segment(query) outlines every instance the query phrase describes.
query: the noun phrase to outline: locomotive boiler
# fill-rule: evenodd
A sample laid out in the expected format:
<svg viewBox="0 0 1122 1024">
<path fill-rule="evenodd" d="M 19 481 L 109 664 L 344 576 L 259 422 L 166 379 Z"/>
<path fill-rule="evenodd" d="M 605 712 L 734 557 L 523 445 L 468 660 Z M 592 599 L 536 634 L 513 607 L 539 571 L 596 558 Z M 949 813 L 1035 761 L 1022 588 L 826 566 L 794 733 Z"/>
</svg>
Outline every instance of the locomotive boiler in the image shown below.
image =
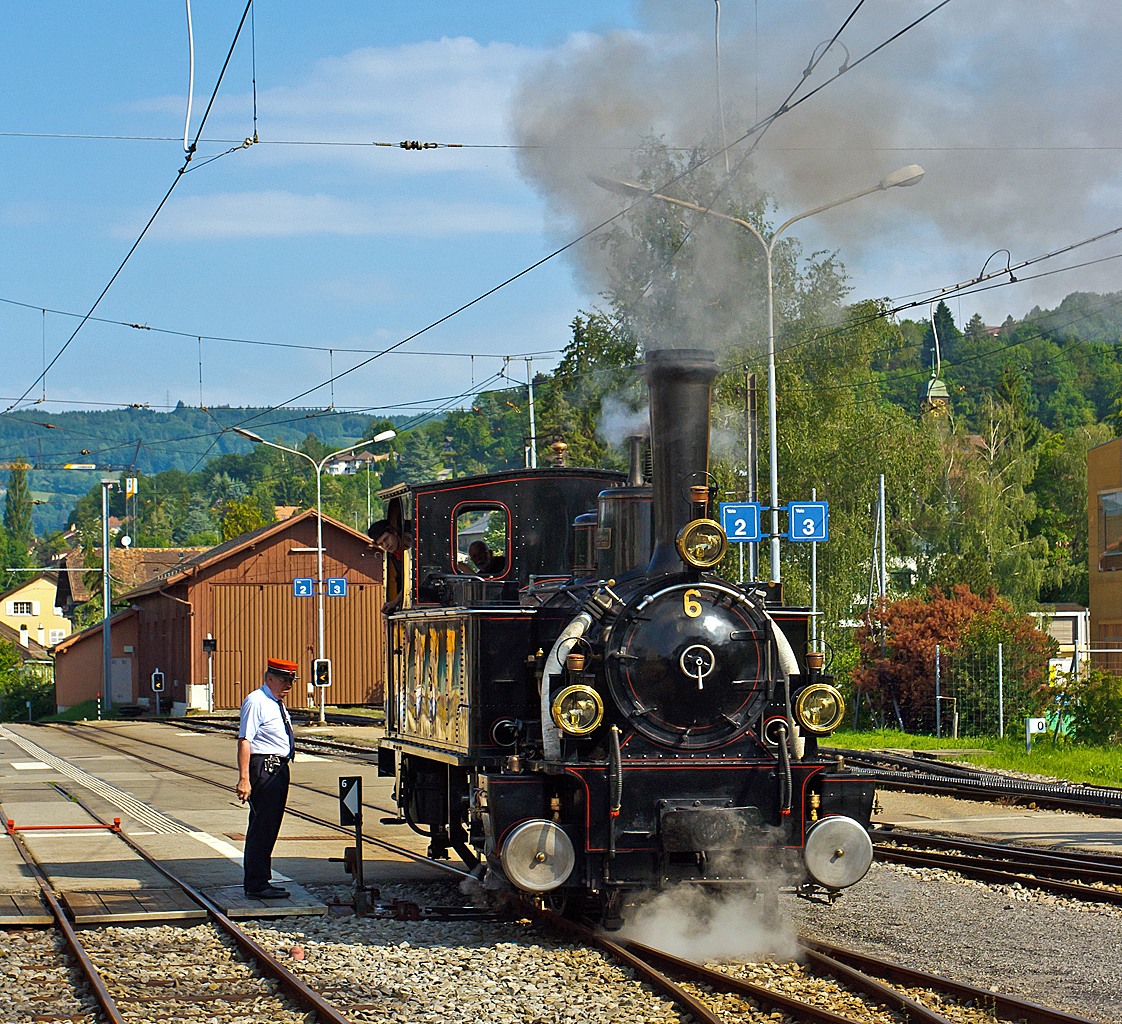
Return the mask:
<svg viewBox="0 0 1122 1024">
<path fill-rule="evenodd" d="M 713 353 L 699 349 L 666 349 L 645 356 L 650 415 L 649 483 L 640 443 L 634 443 L 630 475 L 567 467 L 512 471 L 386 490 L 388 516 L 416 538 L 388 586 L 400 588 L 400 610 L 388 618 L 386 733 L 379 750 L 379 773 L 394 776 L 399 821 L 430 837 L 430 855 L 454 851 L 492 887 L 511 887 L 551 902 L 596 900 L 605 925 L 619 925 L 629 894 L 676 884 L 748 889 L 781 875 L 802 893 L 836 893 L 862 879 L 873 858 L 867 829 L 874 794 L 871 782 L 818 755 L 817 741 L 841 722 L 842 697 L 806 650 L 808 611 L 783 605 L 778 585 L 728 582 L 712 572 L 727 550 L 727 538 L 711 514 L 715 494 L 708 475 L 710 392 L 717 370 Z"/>
</svg>

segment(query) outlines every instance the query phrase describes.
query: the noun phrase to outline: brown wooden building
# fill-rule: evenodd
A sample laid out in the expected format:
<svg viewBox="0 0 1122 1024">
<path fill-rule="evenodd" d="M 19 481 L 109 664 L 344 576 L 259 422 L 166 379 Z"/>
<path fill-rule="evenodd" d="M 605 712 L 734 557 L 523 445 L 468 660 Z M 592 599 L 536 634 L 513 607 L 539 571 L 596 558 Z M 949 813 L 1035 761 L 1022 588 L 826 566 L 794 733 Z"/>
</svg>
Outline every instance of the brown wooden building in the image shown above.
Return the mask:
<svg viewBox="0 0 1122 1024">
<path fill-rule="evenodd" d="M 301 677 L 288 700 L 290 706 L 311 706 L 316 700 L 310 678 L 317 647 L 317 597 L 295 597 L 293 579 L 316 577 L 316 512 L 310 509 L 287 520 L 244 535 L 178 563 L 167 572 L 123 595 L 137 615 L 134 649 L 121 655 L 133 657 L 134 699 L 152 699 L 151 676 L 158 668 L 166 676 L 162 701 L 173 701 L 178 708 L 207 708 L 208 660 L 212 670 L 214 708 L 237 708 L 249 692 L 260 685 L 267 656 L 297 661 Z M 325 596 L 325 656 L 332 660 L 333 683 L 326 700 L 332 704 L 381 704 L 383 697 L 382 553 L 362 534 L 327 516 L 323 517 L 324 577 L 347 579 L 346 597 Z M 56 649 L 56 692 L 61 703 L 73 704 L 93 696 L 101 687 L 101 663 L 85 656 L 86 645 L 102 651 L 99 625 L 71 637 Z M 215 640 L 215 652 L 208 658 L 202 641 L 209 636 Z M 117 657 L 116 616 L 111 637 Z"/>
<path fill-rule="evenodd" d="M 1106 651 L 1122 651 L 1122 439 L 1115 439 L 1090 449 L 1087 454 L 1087 475 L 1089 542 L 1089 605 L 1093 665 L 1122 671 L 1122 655 L 1107 654 Z"/>
</svg>

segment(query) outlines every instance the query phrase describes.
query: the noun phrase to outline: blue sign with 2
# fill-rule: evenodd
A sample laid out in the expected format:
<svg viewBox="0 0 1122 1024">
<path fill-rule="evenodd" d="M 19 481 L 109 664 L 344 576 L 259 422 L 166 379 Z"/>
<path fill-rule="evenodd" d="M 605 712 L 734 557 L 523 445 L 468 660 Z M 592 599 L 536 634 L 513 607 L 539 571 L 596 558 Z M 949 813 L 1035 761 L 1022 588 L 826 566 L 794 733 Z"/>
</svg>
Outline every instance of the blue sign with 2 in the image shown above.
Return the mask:
<svg viewBox="0 0 1122 1024">
<path fill-rule="evenodd" d="M 754 502 L 747 503 L 720 503 L 720 523 L 729 541 L 737 543 L 758 542 L 761 538 L 760 518 L 761 514 L 761 504 Z"/>
<path fill-rule="evenodd" d="M 788 504 L 788 540 L 802 542 L 823 542 L 828 540 L 828 502 L 802 502 Z"/>
<path fill-rule="evenodd" d="M 347 590 L 347 582 L 346 578 L 328 578 L 326 581 L 326 592 L 327 596 L 346 596 Z"/>
<path fill-rule="evenodd" d="M 293 588 L 294 596 L 299 597 L 305 597 L 314 596 L 315 582 L 313 578 L 294 578 L 293 583 Z"/>
</svg>

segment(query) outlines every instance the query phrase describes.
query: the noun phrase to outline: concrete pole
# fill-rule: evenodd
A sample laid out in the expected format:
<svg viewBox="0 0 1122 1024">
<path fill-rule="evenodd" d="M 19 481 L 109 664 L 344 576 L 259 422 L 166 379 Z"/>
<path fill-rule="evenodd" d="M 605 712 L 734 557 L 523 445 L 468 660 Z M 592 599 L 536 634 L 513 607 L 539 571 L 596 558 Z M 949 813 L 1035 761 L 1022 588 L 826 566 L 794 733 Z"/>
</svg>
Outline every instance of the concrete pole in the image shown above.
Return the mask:
<svg viewBox="0 0 1122 1024">
<path fill-rule="evenodd" d="M 812 601 L 810 627 L 811 650 L 817 653 L 817 614 L 818 610 L 817 597 L 817 541 L 811 541 L 811 595 Z M 812 501 L 817 501 L 816 488 L 812 488 Z"/>
<path fill-rule="evenodd" d="M 317 481 L 317 584 L 318 606 L 318 632 L 317 659 L 322 660 L 324 656 L 324 591 L 323 562 L 322 513 L 322 490 L 321 485 L 322 471 L 326 459 L 316 465 Z M 326 725 L 325 712 L 325 686 L 319 688 L 319 724 Z"/>
<path fill-rule="evenodd" d="M 764 244 L 767 268 L 768 306 L 768 410 L 769 432 L 769 496 L 770 518 L 770 581 L 777 583 L 781 582 L 778 494 L 778 461 L 776 394 L 776 385 L 772 248 L 778 237 L 778 231 L 770 244 Z"/>
<path fill-rule="evenodd" d="M 110 627 L 111 605 L 111 582 L 110 573 L 108 491 L 114 481 L 102 478 L 102 530 L 103 552 L 102 584 L 103 596 L 103 679 L 102 692 L 106 694 L 108 701 L 112 702 L 111 675 L 111 664 L 112 664 Z"/>
<path fill-rule="evenodd" d="M 529 468 L 536 469 L 537 467 L 535 414 L 531 364 L 533 359 L 528 356 L 525 360 L 527 365 L 527 376 L 529 404 L 530 438 Z"/>
<path fill-rule="evenodd" d="M 748 374 L 746 391 L 747 447 L 746 457 L 747 477 L 747 486 L 746 501 L 751 502 L 758 502 L 758 431 L 756 374 Z M 758 559 L 759 555 L 759 543 L 754 541 L 749 543 L 749 577 L 753 582 L 759 579 Z"/>
</svg>

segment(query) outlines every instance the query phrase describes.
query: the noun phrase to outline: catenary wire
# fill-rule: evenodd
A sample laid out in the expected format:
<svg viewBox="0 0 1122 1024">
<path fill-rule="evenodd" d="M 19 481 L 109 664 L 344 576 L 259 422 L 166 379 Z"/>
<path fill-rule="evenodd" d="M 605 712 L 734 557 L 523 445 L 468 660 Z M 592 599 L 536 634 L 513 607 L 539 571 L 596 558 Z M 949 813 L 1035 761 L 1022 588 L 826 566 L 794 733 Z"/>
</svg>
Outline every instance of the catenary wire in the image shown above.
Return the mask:
<svg viewBox="0 0 1122 1024">
<path fill-rule="evenodd" d="M 508 278 L 410 335 L 326 381 L 320 383 L 278 404 L 275 408 L 290 404 L 359 369 L 402 346 L 479 303 L 595 234 L 622 217 L 641 202 L 645 201 L 645 197 L 629 204 L 622 209 Z M 670 187 L 731 148 L 763 130 L 776 120 L 813 95 L 825 88 L 840 76 L 840 71 L 807 95 L 792 103 L 786 103 L 765 119 L 764 123 L 753 126 L 727 146 L 705 157 L 658 187 L 660 191 Z M 951 2 L 951 0 L 942 0 L 937 5 L 860 58 L 850 68 L 861 63 Z M 859 0 L 853 14 L 862 6 L 865 0 Z M 243 422 L 252 422 L 257 416 Z"/>
<path fill-rule="evenodd" d="M 21 397 L 3 412 L 9 413 L 24 400 L 68 348 L 100 303 L 124 268 L 182 178 L 189 164 L 215 100 L 252 2 L 249 0 L 244 11 L 200 124 L 194 140 L 190 145 L 183 165 L 177 173 L 175 178 L 137 238 L 87 313 L 67 340 L 38 377 L 34 380 Z"/>
</svg>

